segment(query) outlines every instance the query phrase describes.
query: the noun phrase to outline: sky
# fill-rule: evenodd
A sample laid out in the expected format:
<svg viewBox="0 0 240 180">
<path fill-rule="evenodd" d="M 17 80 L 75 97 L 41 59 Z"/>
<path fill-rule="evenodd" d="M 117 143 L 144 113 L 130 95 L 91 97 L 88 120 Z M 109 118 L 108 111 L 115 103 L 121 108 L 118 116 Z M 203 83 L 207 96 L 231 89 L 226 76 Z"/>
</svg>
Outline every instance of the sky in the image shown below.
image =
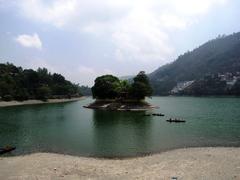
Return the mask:
<svg viewBox="0 0 240 180">
<path fill-rule="evenodd" d="M 118 76 L 134 75 L 143 70 L 148 74 L 165 64 L 173 61 L 180 55 L 187 51 L 192 50 L 207 41 L 223 34 L 227 35 L 240 31 L 240 25 L 239 21 L 240 13 L 240 0 L 100 0 L 6 0 L 0 0 L 0 63 L 10 62 L 22 67 L 36 69 L 39 67 L 44 67 L 48 68 L 50 72 L 55 72 L 60 73 L 73 82 L 83 85 L 93 85 L 94 79 L 98 76 L 106 74 L 112 74 Z"/>
</svg>

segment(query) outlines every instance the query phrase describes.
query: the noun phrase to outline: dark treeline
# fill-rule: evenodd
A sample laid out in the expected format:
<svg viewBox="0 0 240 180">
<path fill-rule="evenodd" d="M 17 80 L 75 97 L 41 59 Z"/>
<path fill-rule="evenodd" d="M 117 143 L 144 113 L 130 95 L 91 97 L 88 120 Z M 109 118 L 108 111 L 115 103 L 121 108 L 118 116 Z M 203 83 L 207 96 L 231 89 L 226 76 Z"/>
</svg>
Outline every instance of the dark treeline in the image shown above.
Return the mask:
<svg viewBox="0 0 240 180">
<path fill-rule="evenodd" d="M 76 97 L 81 95 L 79 88 L 79 86 L 68 81 L 60 74 L 55 73 L 51 74 L 46 68 L 39 68 L 35 71 L 31 69 L 24 69 L 21 67 L 17 67 L 9 63 L 4 64 L 0 64 L 0 98 L 5 101 L 16 100 L 20 101 L 24 100 L 33 99 L 47 100 L 49 98 L 67 98 Z"/>
</svg>

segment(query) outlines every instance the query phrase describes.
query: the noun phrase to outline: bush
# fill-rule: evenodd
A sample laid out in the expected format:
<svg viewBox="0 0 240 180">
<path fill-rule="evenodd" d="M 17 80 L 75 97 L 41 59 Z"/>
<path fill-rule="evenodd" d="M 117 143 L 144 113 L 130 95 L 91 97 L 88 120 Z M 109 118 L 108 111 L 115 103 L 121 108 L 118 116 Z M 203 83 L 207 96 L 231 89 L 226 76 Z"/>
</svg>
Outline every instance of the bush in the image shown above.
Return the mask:
<svg viewBox="0 0 240 180">
<path fill-rule="evenodd" d="M 49 97 L 51 95 L 51 91 L 49 87 L 47 86 L 42 86 L 38 88 L 37 91 L 37 95 L 36 93 L 37 97 L 36 98 L 40 100 L 46 101 Z"/>
<path fill-rule="evenodd" d="M 92 88 L 92 93 L 94 98 L 103 99 L 113 99 L 117 97 L 118 97 L 118 92 L 117 87 L 118 87 L 120 82 L 118 78 L 114 76 L 110 75 L 103 75 L 105 76 L 101 76 L 97 78 L 96 78 L 94 86 Z"/>
<path fill-rule="evenodd" d="M 14 99 L 18 101 L 22 101 L 27 100 L 29 99 L 29 95 L 26 89 L 24 88 L 18 88 L 15 92 Z"/>
</svg>

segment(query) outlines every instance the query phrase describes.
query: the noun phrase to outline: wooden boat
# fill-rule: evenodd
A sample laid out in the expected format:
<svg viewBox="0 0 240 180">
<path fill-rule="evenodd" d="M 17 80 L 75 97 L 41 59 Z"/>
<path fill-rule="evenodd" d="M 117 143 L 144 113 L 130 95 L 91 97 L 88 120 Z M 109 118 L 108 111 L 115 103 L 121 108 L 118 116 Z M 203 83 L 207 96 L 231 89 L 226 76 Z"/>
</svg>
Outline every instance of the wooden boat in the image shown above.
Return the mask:
<svg viewBox="0 0 240 180">
<path fill-rule="evenodd" d="M 6 146 L 8 147 L 0 148 L 0 154 L 4 154 L 12 151 L 16 149 L 16 147 Z"/>
<path fill-rule="evenodd" d="M 186 121 L 185 120 L 175 119 L 169 119 L 165 121 L 172 123 L 170 122 L 181 123 L 185 123 Z"/>
<path fill-rule="evenodd" d="M 154 113 L 151 115 L 156 116 L 164 116 L 164 114 L 160 113 Z"/>
</svg>

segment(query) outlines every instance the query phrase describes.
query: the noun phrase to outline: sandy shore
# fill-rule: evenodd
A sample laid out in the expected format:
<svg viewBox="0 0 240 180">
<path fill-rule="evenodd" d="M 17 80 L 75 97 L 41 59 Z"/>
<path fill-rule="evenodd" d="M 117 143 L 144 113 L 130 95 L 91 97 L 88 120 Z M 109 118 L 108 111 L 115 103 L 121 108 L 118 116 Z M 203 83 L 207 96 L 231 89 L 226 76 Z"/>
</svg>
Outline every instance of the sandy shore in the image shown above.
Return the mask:
<svg viewBox="0 0 240 180">
<path fill-rule="evenodd" d="M 26 179 L 32 180 L 33 179 L 43 180 L 58 179 L 74 180 L 79 179 L 161 179 L 165 179 L 169 180 L 174 179 L 195 180 L 199 179 L 204 180 L 221 180 L 240 179 L 240 148 L 189 148 L 170 151 L 155 155 L 144 157 L 135 158 L 120 160 L 98 159 L 55 154 L 41 153 L 23 156 L 13 157 L 4 157 L 0 158 L 0 178 L 5 180 L 9 179 L 13 180 Z"/>
<path fill-rule="evenodd" d="M 38 104 L 56 103 L 71 102 L 80 100 L 86 98 L 84 97 L 77 97 L 79 98 L 63 99 L 48 99 L 45 103 L 45 101 L 38 100 L 34 100 L 18 101 L 10 101 L 8 102 L 4 101 L 0 101 L 0 107 L 15 106 L 25 105 Z"/>
</svg>

